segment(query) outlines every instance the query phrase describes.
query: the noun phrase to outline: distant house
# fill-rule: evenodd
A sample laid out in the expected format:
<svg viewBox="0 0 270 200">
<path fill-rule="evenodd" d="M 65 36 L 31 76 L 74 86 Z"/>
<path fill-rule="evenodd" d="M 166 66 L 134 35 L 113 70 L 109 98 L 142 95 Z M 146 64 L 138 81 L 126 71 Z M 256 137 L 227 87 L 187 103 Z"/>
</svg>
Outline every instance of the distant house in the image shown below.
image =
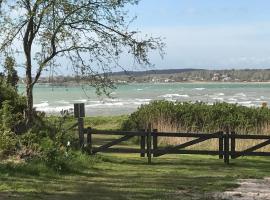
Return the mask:
<svg viewBox="0 0 270 200">
<path fill-rule="evenodd" d="M 214 81 L 219 81 L 220 79 L 220 75 L 221 74 L 215 73 L 212 78 L 211 80 Z"/>
<path fill-rule="evenodd" d="M 225 82 L 227 81 L 231 81 L 232 79 L 233 78 L 226 76 L 228 77 L 225 77 L 221 80 Z"/>
</svg>

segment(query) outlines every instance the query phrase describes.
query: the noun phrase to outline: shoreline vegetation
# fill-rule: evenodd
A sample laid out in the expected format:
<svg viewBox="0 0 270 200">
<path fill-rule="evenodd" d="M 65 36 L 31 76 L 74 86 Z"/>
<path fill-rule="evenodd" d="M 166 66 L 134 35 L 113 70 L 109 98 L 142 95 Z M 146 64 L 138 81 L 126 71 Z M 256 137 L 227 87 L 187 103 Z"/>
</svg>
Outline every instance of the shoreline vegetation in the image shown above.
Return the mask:
<svg viewBox="0 0 270 200">
<path fill-rule="evenodd" d="M 99 154 L 95 156 L 91 156 L 75 151 L 72 157 L 68 157 L 69 168 L 61 170 L 57 170 L 43 161 L 37 159 L 21 160 L 14 157 L 0 162 L 0 199 L 28 199 L 32 200 L 37 199 L 73 199 L 80 198 L 81 200 L 92 199 L 100 200 L 105 199 L 116 200 L 129 199 L 133 200 L 142 199 L 184 199 L 182 200 L 194 199 L 219 199 L 219 195 L 224 191 L 231 190 L 238 186 L 238 179 L 245 179 L 249 178 L 260 179 L 269 175 L 270 158 L 241 158 L 236 160 L 228 166 L 224 165 L 222 160 L 212 156 L 176 155 L 168 155 L 155 159 L 152 165 L 147 165 L 145 159 L 133 154 Z M 85 126 L 90 126 L 97 129 L 115 130 L 122 128 L 122 123 L 128 119 L 128 116 L 112 116 L 108 117 L 85 117 Z M 75 119 L 71 116 L 68 116 L 63 125 L 64 129 L 74 123 Z M 94 137 L 93 141 L 99 145 L 113 138 L 107 138 Z M 122 143 L 121 147 L 134 146 L 135 148 L 136 143 Z M 60 117 L 53 116 L 46 118 L 50 121 L 57 121 Z"/>
<path fill-rule="evenodd" d="M 137 71 L 113 72 L 105 74 L 103 76 L 109 77 L 113 83 L 117 84 L 140 83 L 216 83 L 220 83 L 224 82 L 229 83 L 270 83 L 270 69 L 244 69 L 238 70 L 234 69 L 220 70 L 216 70 L 196 69 L 188 68 L 186 69 L 179 69 L 159 70 Z M 54 77 L 41 77 L 38 83 L 41 84 L 48 84 L 68 86 L 69 85 L 75 85 L 89 82 L 86 76 L 83 78 L 79 76 L 56 76 Z M 20 82 L 24 82 L 24 78 L 20 78 Z"/>
</svg>

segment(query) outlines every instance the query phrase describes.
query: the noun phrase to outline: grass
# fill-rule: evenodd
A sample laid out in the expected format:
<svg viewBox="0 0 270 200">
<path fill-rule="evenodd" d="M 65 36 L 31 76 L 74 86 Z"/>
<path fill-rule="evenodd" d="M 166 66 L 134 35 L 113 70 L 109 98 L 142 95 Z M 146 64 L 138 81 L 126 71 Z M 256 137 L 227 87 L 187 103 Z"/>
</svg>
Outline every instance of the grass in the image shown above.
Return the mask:
<svg viewBox="0 0 270 200">
<path fill-rule="evenodd" d="M 126 155 L 112 154 L 108 155 L 102 155 L 94 164 L 90 163 L 82 169 L 66 174 L 59 174 L 55 173 L 39 163 L 17 164 L 18 165 L 0 164 L 0 199 L 32 199 L 94 199 L 96 200 L 103 199 L 189 199 L 194 198 L 207 199 L 207 195 L 213 192 L 226 190 L 237 186 L 235 180 L 241 178 L 261 178 L 269 175 L 270 171 L 270 159 L 260 158 L 247 158 L 236 160 L 229 166 L 224 165 L 222 161 L 217 159 L 217 157 L 201 156 L 168 156 L 156 158 L 151 166 L 147 164 L 146 159 L 140 158 L 136 155 L 124 154 Z"/>
<path fill-rule="evenodd" d="M 116 200 L 127 199 L 132 200 L 143 199 L 179 199 L 183 200 L 194 199 L 211 199 L 211 194 L 220 191 L 228 190 L 237 186 L 237 179 L 242 178 L 262 178 L 270 175 L 270 158 L 261 158 L 257 157 L 232 160 L 232 164 L 227 166 L 216 156 L 167 155 L 157 158 L 153 158 L 153 164 L 147 165 L 147 158 L 140 158 L 138 154 L 100 154 L 97 156 L 91 156 L 78 154 L 77 163 L 74 163 L 73 170 L 62 174 L 57 173 L 42 163 L 34 161 L 26 163 L 18 163 L 0 162 L 0 199 L 54 199 L 67 200 L 71 199 Z M 111 129 L 119 129 L 122 121 L 126 116 L 119 117 L 105 117 L 85 118 L 86 124 L 94 128 Z M 94 138 L 94 142 L 102 142 L 102 138 Z M 68 123 L 72 124 L 75 121 L 70 119 Z"/>
<path fill-rule="evenodd" d="M 120 116 L 105 116 L 89 117 L 85 117 L 84 119 L 85 127 L 89 127 L 98 129 L 107 130 L 117 130 L 121 128 L 123 122 L 128 119 L 128 116 L 126 115 L 122 115 Z M 73 125 L 78 121 L 75 120 L 77 119 L 72 116 L 69 116 L 64 123 L 64 127 L 67 128 L 67 129 Z M 52 121 L 58 121 L 59 117 L 55 116 L 51 116 L 46 118 L 49 120 Z"/>
</svg>

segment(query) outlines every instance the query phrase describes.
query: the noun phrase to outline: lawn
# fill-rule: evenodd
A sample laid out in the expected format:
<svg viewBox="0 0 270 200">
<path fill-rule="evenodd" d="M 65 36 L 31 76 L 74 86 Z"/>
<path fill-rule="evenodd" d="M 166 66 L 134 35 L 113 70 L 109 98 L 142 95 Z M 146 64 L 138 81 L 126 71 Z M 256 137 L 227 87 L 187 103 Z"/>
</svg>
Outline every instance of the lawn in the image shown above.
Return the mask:
<svg viewBox="0 0 270 200">
<path fill-rule="evenodd" d="M 41 164 L 21 164 L 13 165 L 2 163 L 0 166 L 0 199 L 85 199 L 153 199 L 191 199 L 193 198 L 206 199 L 209 194 L 213 192 L 226 190 L 237 186 L 235 183 L 236 179 L 243 178 L 261 178 L 269 175 L 270 171 L 270 159 L 260 158 L 246 158 L 235 160 L 228 166 L 224 165 L 222 160 L 217 159 L 217 157 L 201 156 L 167 156 L 155 158 L 152 165 L 148 165 L 145 158 L 140 158 L 136 155 L 124 154 L 126 155 L 110 154 L 99 156 L 94 163 L 90 162 L 82 168 L 73 172 L 61 174 L 51 171 Z"/>
<path fill-rule="evenodd" d="M 217 156 L 168 155 L 157 158 L 153 158 L 153 164 L 147 165 L 147 158 L 140 158 L 138 154 L 100 154 L 96 156 L 81 155 L 80 162 L 74 164 L 74 170 L 60 174 L 50 169 L 40 162 L 18 163 L 1 162 L 0 167 L 0 199 L 61 199 L 65 200 L 73 199 L 82 200 L 87 199 L 100 200 L 143 199 L 179 199 L 183 200 L 192 199 L 212 199 L 210 196 L 215 192 L 228 190 L 237 186 L 236 181 L 240 178 L 262 178 L 270 175 L 270 159 L 257 157 L 232 160 L 229 166 L 224 164 L 223 160 L 219 160 Z M 115 123 L 107 124 L 106 129 L 117 129 L 121 120 L 126 117 L 121 117 L 118 119 L 110 119 Z M 101 127 L 102 119 L 91 118 L 91 127 Z"/>
</svg>

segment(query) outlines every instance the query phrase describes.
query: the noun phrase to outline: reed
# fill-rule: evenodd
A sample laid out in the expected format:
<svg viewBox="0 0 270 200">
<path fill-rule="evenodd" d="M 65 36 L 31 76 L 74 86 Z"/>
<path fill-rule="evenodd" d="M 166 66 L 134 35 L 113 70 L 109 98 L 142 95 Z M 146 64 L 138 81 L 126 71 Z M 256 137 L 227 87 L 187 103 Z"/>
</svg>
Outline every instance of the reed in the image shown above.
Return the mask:
<svg viewBox="0 0 270 200">
<path fill-rule="evenodd" d="M 215 103 L 211 105 L 201 102 L 193 103 L 189 102 L 154 101 L 147 105 L 142 105 L 136 112 L 132 113 L 129 117 L 123 124 L 123 129 L 128 130 L 148 129 L 150 123 L 152 129 L 158 129 L 158 131 L 169 132 L 201 132 L 210 133 L 218 131 L 224 131 L 228 128 L 230 131 L 234 131 L 238 134 L 270 134 L 270 110 L 266 107 L 259 108 L 253 107 L 250 108 L 236 104 L 222 103 Z M 176 144 L 190 140 L 191 139 L 179 138 L 180 139 L 172 138 L 163 138 L 158 142 L 161 144 L 171 145 Z M 205 148 L 205 147 L 215 149 L 217 148 L 217 140 L 213 140 L 202 143 L 200 147 L 196 146 L 196 148 Z M 247 148 L 250 145 L 255 143 L 252 141 L 238 141 L 236 145 L 239 150 Z"/>
</svg>

